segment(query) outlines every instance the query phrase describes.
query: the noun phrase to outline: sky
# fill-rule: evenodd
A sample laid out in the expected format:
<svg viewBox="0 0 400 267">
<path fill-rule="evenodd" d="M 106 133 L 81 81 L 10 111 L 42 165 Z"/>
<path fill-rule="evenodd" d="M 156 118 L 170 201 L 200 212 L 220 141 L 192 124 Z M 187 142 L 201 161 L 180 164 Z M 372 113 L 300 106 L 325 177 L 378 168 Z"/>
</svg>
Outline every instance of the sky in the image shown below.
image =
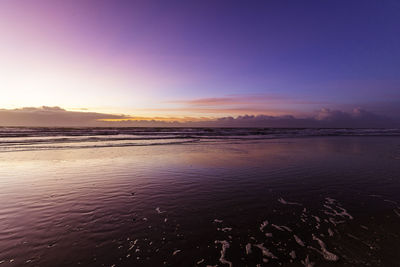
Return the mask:
<svg viewBox="0 0 400 267">
<path fill-rule="evenodd" d="M 275 117 L 290 116 L 300 119 L 308 118 L 321 119 L 320 114 L 346 114 L 353 118 L 366 113 L 396 120 L 400 118 L 400 2 L 396 0 L 312 1 L 198 1 L 68 0 L 1 0 L 0 5 L 0 111 L 6 114 L 20 114 L 31 108 L 42 113 L 62 110 L 76 115 L 102 114 L 100 119 L 115 120 L 201 121 L 250 115 Z M 9 124 L 11 119 L 18 120 L 18 116 L 4 115 Z"/>
</svg>

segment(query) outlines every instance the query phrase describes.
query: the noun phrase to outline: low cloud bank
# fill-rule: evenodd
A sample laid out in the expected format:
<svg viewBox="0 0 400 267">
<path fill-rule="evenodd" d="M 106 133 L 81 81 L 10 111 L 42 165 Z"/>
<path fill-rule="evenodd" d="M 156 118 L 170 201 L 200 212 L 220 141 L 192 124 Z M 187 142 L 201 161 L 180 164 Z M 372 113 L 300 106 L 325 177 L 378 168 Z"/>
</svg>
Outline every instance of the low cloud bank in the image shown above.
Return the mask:
<svg viewBox="0 0 400 267">
<path fill-rule="evenodd" d="M 400 121 L 387 117 L 379 115 L 357 108 L 350 112 L 346 112 L 337 110 L 323 109 L 319 111 L 313 116 L 305 118 L 297 118 L 291 115 L 283 116 L 268 116 L 264 115 L 252 116 L 240 116 L 236 118 L 231 117 L 221 118 L 214 123 L 221 126 L 246 127 L 252 127 L 256 126 L 261 127 L 276 127 L 313 128 L 383 128 L 400 127 Z"/>
<path fill-rule="evenodd" d="M 162 121 L 150 119 L 142 120 L 138 120 L 129 116 L 87 112 L 68 111 L 59 107 L 47 107 L 31 108 L 11 109 L 13 110 L 0 109 L 0 126 L 33 126 L 52 127 L 56 126 L 61 127 L 82 127 L 86 126 L 91 127 L 149 127 L 264 127 L 311 128 L 400 128 L 400 120 L 379 115 L 357 108 L 350 112 L 346 112 L 338 110 L 323 109 L 306 118 L 299 118 L 289 115 L 285 116 L 249 115 L 235 117 L 225 117 L 214 120 L 208 120 L 193 122 Z"/>
<path fill-rule="evenodd" d="M 19 109 L 0 109 L 0 126 L 41 126 L 45 127 L 60 126 L 96 126 L 98 119 L 119 119 L 124 118 L 124 116 L 87 112 L 82 112 L 68 111 L 59 107 L 50 107 L 44 106 L 39 108 L 33 107 L 27 107 Z"/>
</svg>

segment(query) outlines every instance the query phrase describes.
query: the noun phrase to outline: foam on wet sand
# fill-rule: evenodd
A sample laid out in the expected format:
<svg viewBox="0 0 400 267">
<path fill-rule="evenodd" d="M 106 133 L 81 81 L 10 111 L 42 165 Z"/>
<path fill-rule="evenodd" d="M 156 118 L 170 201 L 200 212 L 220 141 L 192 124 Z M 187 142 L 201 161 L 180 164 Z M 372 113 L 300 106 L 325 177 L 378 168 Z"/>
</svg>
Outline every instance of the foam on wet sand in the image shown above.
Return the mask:
<svg viewBox="0 0 400 267">
<path fill-rule="evenodd" d="M 232 262 L 228 261 L 226 258 L 226 254 L 227 250 L 230 246 L 229 242 L 225 240 L 219 241 L 221 240 L 218 240 L 214 242 L 217 244 L 221 244 L 222 248 L 221 247 L 220 257 L 219 261 L 223 264 L 227 264 L 231 267 L 232 267 Z"/>
</svg>

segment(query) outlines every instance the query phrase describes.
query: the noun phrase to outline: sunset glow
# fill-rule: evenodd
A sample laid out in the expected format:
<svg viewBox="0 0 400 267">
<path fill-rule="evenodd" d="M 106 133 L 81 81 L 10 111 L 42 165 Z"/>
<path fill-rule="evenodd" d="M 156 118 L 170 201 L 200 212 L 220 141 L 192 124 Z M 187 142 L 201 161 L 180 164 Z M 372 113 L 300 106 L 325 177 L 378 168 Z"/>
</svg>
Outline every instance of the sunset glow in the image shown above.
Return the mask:
<svg viewBox="0 0 400 267">
<path fill-rule="evenodd" d="M 275 3 L 250 3 L 244 7 L 230 2 L 208 3 L 157 3 L 118 0 L 118 4 L 105 1 L 16 1 L 0 2 L 0 108 L 11 109 L 26 107 L 57 106 L 67 110 L 113 114 L 123 114 L 129 117 L 164 118 L 213 118 L 246 115 L 266 115 L 273 116 L 292 115 L 300 117 L 311 116 L 323 108 L 348 112 L 357 107 L 378 114 L 392 117 L 399 113 L 399 69 L 396 65 L 400 58 L 400 41 L 398 7 L 387 3 L 371 5 L 354 2 L 343 9 L 333 2 L 325 6 L 317 3 L 304 8 L 299 2 L 288 7 Z M 337 17 L 343 18 L 332 26 L 331 20 Z M 285 19 L 273 15 L 284 11 Z M 242 17 L 243 24 L 237 19 L 238 15 Z"/>
<path fill-rule="evenodd" d="M 400 0 L 310 0 L 306 1 L 226 0 L 0 0 L 0 266 L 112 267 L 257 266 L 400 266 Z"/>
</svg>

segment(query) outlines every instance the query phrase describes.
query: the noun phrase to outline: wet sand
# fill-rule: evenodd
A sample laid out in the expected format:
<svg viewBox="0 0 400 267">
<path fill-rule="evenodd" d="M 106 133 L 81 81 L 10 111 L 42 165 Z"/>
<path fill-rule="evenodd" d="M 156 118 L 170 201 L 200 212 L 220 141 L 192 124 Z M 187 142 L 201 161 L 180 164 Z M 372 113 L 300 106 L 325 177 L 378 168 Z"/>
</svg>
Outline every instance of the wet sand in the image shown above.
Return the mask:
<svg viewBox="0 0 400 267">
<path fill-rule="evenodd" d="M 0 153 L 0 266 L 247 266 L 396 266 L 400 259 L 400 137 L 346 137 L 316 137 L 283 139 L 171 144 L 164 145 L 70 149 Z"/>
</svg>

